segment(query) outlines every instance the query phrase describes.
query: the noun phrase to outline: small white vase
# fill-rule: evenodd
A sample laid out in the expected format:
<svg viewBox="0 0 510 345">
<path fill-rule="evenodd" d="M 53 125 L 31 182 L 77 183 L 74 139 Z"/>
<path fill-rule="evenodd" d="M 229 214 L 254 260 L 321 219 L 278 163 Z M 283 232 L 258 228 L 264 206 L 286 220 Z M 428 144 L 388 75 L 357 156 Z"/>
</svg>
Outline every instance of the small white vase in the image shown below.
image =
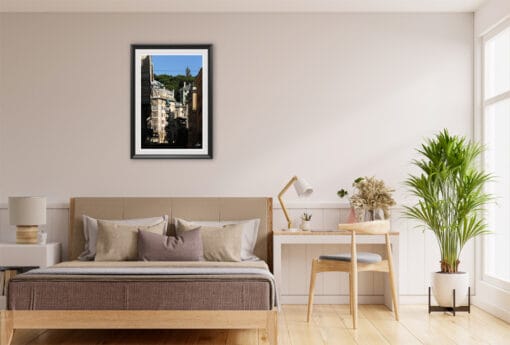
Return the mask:
<svg viewBox="0 0 510 345">
<path fill-rule="evenodd" d="M 468 305 L 469 274 L 466 272 L 449 273 L 433 272 L 431 278 L 432 292 L 439 306 L 444 307 L 453 307 L 453 292 L 455 289 L 455 306 L 464 306 Z"/>
<path fill-rule="evenodd" d="M 301 230 L 306 231 L 310 231 L 311 229 L 310 221 L 302 220 L 300 227 Z"/>
<path fill-rule="evenodd" d="M 40 244 L 45 245 L 47 242 L 47 235 L 49 235 L 45 232 L 47 231 L 41 230 L 38 233 L 38 244 Z"/>
</svg>

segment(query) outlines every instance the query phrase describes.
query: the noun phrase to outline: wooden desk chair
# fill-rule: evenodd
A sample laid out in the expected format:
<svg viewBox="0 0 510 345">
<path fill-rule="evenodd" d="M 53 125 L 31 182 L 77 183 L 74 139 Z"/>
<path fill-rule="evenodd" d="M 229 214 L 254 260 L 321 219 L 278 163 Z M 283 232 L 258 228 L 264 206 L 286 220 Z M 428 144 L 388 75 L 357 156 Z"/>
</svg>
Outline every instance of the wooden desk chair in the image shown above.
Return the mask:
<svg viewBox="0 0 510 345">
<path fill-rule="evenodd" d="M 351 253 L 346 253 L 334 255 L 323 255 L 313 260 L 312 265 L 309 295 L 308 305 L 307 322 L 309 322 L 312 314 L 315 283 L 317 273 L 324 272 L 349 272 L 350 299 L 350 308 L 353 320 L 353 328 L 357 328 L 358 300 L 358 272 L 368 271 L 383 272 L 389 273 L 390 284 L 391 288 L 395 319 L 399 321 L 398 310 L 398 305 L 394 274 L 389 232 L 390 230 L 390 224 L 389 220 L 379 220 L 375 221 L 347 224 L 340 224 L 337 229 L 351 232 Z M 371 235 L 384 235 L 385 239 L 387 256 L 384 261 L 379 254 L 373 253 L 357 253 L 356 246 L 356 234 Z"/>
</svg>

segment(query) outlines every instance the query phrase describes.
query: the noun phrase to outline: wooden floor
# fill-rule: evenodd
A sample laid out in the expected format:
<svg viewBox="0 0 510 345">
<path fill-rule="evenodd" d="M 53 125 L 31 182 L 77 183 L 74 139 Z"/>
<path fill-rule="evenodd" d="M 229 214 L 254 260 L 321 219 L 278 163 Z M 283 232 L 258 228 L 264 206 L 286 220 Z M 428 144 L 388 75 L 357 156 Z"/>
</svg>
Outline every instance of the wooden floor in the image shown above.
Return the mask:
<svg viewBox="0 0 510 345">
<path fill-rule="evenodd" d="M 279 345 L 352 344 L 402 344 L 407 345 L 420 344 L 443 345 L 458 344 L 462 345 L 477 344 L 510 344 L 510 325 L 476 308 L 470 313 L 458 313 L 456 317 L 448 314 L 438 313 L 428 314 L 425 306 L 401 306 L 401 322 L 394 321 L 392 313 L 383 306 L 375 305 L 361 305 L 359 324 L 357 331 L 351 329 L 351 319 L 347 305 L 317 305 L 314 309 L 313 322 L 306 324 L 306 305 L 284 305 L 279 317 Z M 90 331 L 73 330 L 50 331 L 16 331 L 12 345 L 128 345 L 132 344 L 163 345 L 268 345 L 264 330 L 248 330 L 231 331 L 223 330 L 196 330 L 192 331 L 130 330 L 94 330 Z"/>
</svg>

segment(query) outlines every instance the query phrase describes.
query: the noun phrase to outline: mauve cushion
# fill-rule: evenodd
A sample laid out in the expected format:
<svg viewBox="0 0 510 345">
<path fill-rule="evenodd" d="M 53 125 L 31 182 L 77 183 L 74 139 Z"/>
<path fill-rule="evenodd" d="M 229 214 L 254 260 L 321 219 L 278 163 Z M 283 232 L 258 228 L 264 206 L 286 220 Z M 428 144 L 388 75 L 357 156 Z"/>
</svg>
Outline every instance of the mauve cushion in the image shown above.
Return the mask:
<svg viewBox="0 0 510 345">
<path fill-rule="evenodd" d="M 148 261 L 201 261 L 203 257 L 203 249 L 200 229 L 199 229 L 184 232 L 178 236 L 167 236 L 153 233 L 141 230 L 138 231 L 138 256 L 139 260 Z"/>
</svg>

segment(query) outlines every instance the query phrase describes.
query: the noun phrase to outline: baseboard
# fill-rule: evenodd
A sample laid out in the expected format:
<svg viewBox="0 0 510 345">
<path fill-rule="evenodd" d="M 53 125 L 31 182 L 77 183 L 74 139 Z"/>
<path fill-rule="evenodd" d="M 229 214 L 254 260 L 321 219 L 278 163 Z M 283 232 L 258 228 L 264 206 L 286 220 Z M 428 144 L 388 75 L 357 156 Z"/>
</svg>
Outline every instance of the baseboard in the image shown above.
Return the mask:
<svg viewBox="0 0 510 345">
<path fill-rule="evenodd" d="M 6 308 L 7 303 L 6 303 L 7 301 L 6 296 L 0 296 L 0 310 L 5 310 Z"/>
<path fill-rule="evenodd" d="M 349 295 L 316 295 L 314 298 L 314 304 L 349 304 Z M 428 305 L 428 295 L 405 295 L 399 297 L 399 304 L 420 305 Z M 308 304 L 308 295 L 282 295 L 280 298 L 282 304 Z M 361 295 L 363 296 L 358 296 L 359 304 L 384 304 L 384 295 Z"/>
<path fill-rule="evenodd" d="M 498 306 L 482 301 L 478 298 L 476 298 L 476 296 L 472 298 L 472 304 L 494 316 L 498 317 L 506 322 L 510 323 L 510 311 L 503 309 Z"/>
<path fill-rule="evenodd" d="M 349 295 L 316 295 L 314 298 L 314 304 L 349 304 Z M 286 295 L 281 297 L 281 304 L 308 304 L 308 295 Z M 358 296 L 359 304 L 384 304 L 384 295 L 375 295 L 373 296 Z"/>
<path fill-rule="evenodd" d="M 405 305 L 428 305 L 428 296 L 426 295 L 400 295 L 399 300 L 400 304 Z"/>
</svg>

